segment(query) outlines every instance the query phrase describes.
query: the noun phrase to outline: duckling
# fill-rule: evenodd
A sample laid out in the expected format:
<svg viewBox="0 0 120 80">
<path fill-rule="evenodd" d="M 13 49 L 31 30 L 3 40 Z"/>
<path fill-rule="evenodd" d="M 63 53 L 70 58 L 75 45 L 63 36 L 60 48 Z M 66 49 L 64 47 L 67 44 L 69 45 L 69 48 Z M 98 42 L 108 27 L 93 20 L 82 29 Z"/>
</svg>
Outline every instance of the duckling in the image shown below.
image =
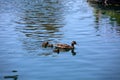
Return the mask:
<svg viewBox="0 0 120 80">
<path fill-rule="evenodd" d="M 68 49 L 66 50 L 74 49 L 74 45 L 77 44 L 76 41 L 72 41 L 71 44 L 72 45 L 64 44 L 56 44 L 55 47 L 61 49 Z"/>
<path fill-rule="evenodd" d="M 46 48 L 48 46 L 49 42 L 44 42 L 41 44 L 43 45 L 41 46 Z"/>
<path fill-rule="evenodd" d="M 52 49 L 53 45 L 54 44 L 49 44 L 49 42 L 43 42 L 42 45 L 42 47 L 46 48 L 47 47 L 51 47 Z"/>
</svg>

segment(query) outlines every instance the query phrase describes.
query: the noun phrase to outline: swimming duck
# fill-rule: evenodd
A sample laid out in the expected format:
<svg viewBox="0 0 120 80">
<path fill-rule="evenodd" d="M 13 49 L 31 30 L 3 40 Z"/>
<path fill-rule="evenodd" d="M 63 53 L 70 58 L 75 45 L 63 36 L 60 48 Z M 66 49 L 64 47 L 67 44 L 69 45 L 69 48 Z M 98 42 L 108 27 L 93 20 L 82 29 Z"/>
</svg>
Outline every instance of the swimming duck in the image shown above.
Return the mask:
<svg viewBox="0 0 120 80">
<path fill-rule="evenodd" d="M 56 48 L 69 50 L 72 49 L 74 49 L 74 45 L 77 44 L 76 41 L 72 41 L 71 44 L 72 45 L 64 44 L 56 44 L 55 47 Z"/>
</svg>

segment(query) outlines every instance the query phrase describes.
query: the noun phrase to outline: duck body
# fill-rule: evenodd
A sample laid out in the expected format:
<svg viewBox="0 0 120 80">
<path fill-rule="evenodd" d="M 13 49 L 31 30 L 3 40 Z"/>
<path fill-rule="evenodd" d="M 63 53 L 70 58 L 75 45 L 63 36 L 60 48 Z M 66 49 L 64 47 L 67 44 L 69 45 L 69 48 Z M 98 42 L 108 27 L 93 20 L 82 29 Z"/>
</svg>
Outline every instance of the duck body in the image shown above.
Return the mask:
<svg viewBox="0 0 120 80">
<path fill-rule="evenodd" d="M 56 43 L 55 48 L 64 49 L 73 49 L 73 47 L 67 44 L 57 44 Z"/>
<path fill-rule="evenodd" d="M 65 44 L 56 44 L 55 47 L 56 48 L 68 50 L 74 49 L 74 44 L 77 44 L 75 43 L 77 42 L 73 41 L 72 40 L 71 45 Z"/>
</svg>

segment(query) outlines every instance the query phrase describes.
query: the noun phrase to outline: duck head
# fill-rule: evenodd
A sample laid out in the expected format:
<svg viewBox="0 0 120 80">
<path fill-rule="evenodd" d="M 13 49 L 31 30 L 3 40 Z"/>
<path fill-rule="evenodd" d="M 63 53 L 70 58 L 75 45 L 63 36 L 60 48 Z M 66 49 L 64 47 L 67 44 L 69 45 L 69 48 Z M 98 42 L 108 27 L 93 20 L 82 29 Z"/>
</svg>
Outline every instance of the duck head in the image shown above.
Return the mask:
<svg viewBox="0 0 120 80">
<path fill-rule="evenodd" d="M 73 46 L 77 44 L 76 41 L 72 41 L 71 44 L 72 47 L 75 47 Z"/>
</svg>

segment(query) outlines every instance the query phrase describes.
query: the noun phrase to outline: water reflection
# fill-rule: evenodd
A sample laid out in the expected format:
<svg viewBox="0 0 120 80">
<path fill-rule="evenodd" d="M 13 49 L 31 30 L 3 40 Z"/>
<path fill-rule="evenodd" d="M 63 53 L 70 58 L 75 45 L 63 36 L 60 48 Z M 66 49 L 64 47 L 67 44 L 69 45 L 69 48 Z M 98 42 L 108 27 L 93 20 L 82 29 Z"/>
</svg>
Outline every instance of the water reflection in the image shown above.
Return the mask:
<svg viewBox="0 0 120 80">
<path fill-rule="evenodd" d="M 6 75 L 5 74 L 4 79 L 7 79 L 18 80 L 18 75 Z M 16 70 L 12 70 L 13 73 L 16 73 L 18 71 Z"/>
<path fill-rule="evenodd" d="M 56 53 L 57 54 L 66 53 L 70 52 L 74 57 L 76 54 L 75 49 L 60 49 L 53 46 L 52 47 L 50 46 L 51 47 L 47 46 L 43 46 L 41 47 L 45 50 L 46 48 L 46 50 L 50 49 L 52 51 L 48 53 L 49 52 L 45 53 L 39 54 L 40 56 L 44 55 L 45 56 L 54 55 Z"/>
<path fill-rule="evenodd" d="M 65 49 L 56 49 L 56 48 L 52 51 L 58 54 L 62 53 L 60 52 L 68 53 L 66 52 L 71 52 L 71 53 L 74 57 L 76 54 L 75 49 L 70 49 L 72 50 L 68 49 L 69 50 Z"/>
<path fill-rule="evenodd" d="M 120 73 L 119 69 L 120 65 L 120 54 L 119 56 L 120 48 L 120 39 L 118 33 L 115 28 L 120 28 L 116 20 L 118 18 L 112 18 L 108 14 L 109 10 L 104 11 L 104 10 L 96 8 L 93 13 L 92 8 L 85 4 L 85 0 L 4 0 L 0 0 L 0 1 L 7 3 L 8 5 L 4 4 L 0 5 L 0 42 L 0 62 L 1 60 L 0 67 L 0 79 L 5 80 L 4 76 L 5 77 L 13 76 L 18 75 L 18 78 L 10 78 L 8 79 L 33 80 L 50 80 L 48 79 L 55 80 L 53 79 L 62 80 L 82 80 L 91 79 L 89 80 L 113 79 L 120 80 L 119 72 Z M 57 44 L 57 41 L 67 43 L 73 40 L 77 41 L 80 46 L 76 46 L 75 51 L 71 51 L 61 52 L 58 54 L 53 52 L 53 49 L 49 48 L 42 48 L 40 44 L 44 41 L 49 41 Z M 19 74 L 8 72 L 15 69 L 19 71 Z M 94 36 L 98 34 L 100 35 L 104 35 L 108 34 L 104 38 L 100 36 Z M 105 38 L 113 36 L 113 37 L 108 39 L 105 43 Z M 81 1 L 84 1 L 84 3 L 80 4 Z M 116 38 L 117 36 L 116 40 L 112 40 Z M 13 4 L 15 1 L 16 4 Z M 77 55 L 73 56 L 70 55 Z M 4 5 L 4 7 L 1 6 Z"/>
<path fill-rule="evenodd" d="M 5 79 L 9 79 L 18 80 L 18 75 L 15 75 L 11 76 L 4 76 Z"/>
<path fill-rule="evenodd" d="M 61 8 L 56 6 L 60 6 L 59 4 L 54 2 L 55 1 L 51 2 L 45 0 L 43 1 L 38 6 L 38 3 L 34 3 L 34 5 L 32 5 L 30 9 L 28 9 L 24 10 L 24 16 L 21 17 L 21 22 L 18 23 L 23 24 L 24 28 L 23 26 L 22 31 L 26 36 L 27 37 L 31 35 L 31 36 L 34 35 L 38 36 L 40 39 L 40 37 L 43 38 L 45 37 L 42 36 L 46 36 L 45 38 L 48 37 L 48 38 L 51 37 L 51 38 L 57 36 L 53 34 L 58 33 L 59 33 L 59 27 L 60 29 L 63 25 L 62 21 L 63 19 L 61 11 L 59 11 L 60 9 Z M 60 37 L 59 35 L 58 37 Z"/>
<path fill-rule="evenodd" d="M 77 53 L 73 50 L 75 49 L 72 49 L 71 52 L 74 57 L 76 54 Z"/>
<path fill-rule="evenodd" d="M 95 25 L 96 32 L 100 32 L 101 34 L 106 33 L 108 34 L 109 33 L 113 35 L 119 35 L 120 33 L 120 15 L 119 11 L 120 11 L 118 8 L 118 6 L 115 7 L 115 6 L 111 8 L 110 6 L 105 6 L 101 5 L 89 4 L 94 7 L 94 11 L 95 19 L 96 27 Z M 103 28 L 104 30 L 105 31 L 106 29 L 106 32 L 104 32 L 103 33 Z"/>
<path fill-rule="evenodd" d="M 21 32 L 25 35 L 23 39 L 20 40 L 23 42 L 24 49 L 30 50 L 34 50 L 39 49 L 41 42 L 46 41 L 57 41 L 61 38 L 63 34 L 61 33 L 60 28 L 62 28 L 64 25 L 64 21 L 63 23 L 64 18 L 63 13 L 61 10 L 62 5 L 61 5 L 60 1 L 56 0 L 50 0 L 52 1 L 45 0 L 38 2 L 39 3 L 33 2 L 29 3 L 31 2 L 25 3 L 30 5 L 24 6 L 22 7 L 28 7 L 24 9 L 23 8 L 22 15 L 20 17 L 19 21 L 16 21 L 18 28 L 17 26 L 17 30 Z"/>
</svg>

